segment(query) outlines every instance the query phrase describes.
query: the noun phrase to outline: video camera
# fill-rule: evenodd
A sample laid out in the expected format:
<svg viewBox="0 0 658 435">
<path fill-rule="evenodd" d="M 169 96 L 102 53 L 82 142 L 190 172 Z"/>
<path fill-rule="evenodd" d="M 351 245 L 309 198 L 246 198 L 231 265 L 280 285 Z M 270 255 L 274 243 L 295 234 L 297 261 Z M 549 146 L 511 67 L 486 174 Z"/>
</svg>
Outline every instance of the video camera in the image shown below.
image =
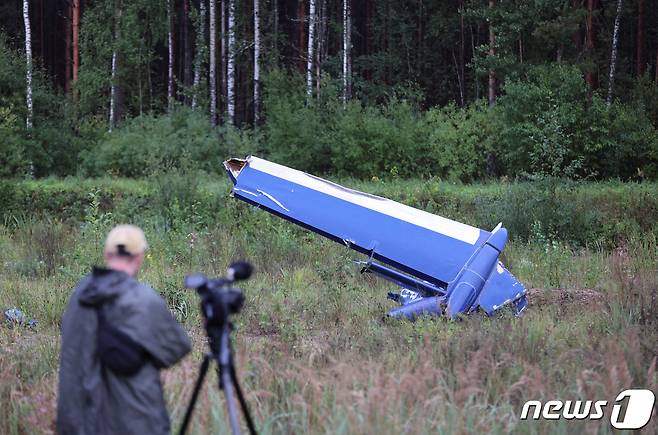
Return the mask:
<svg viewBox="0 0 658 435">
<path fill-rule="evenodd" d="M 209 279 L 204 274 L 194 274 L 188 275 L 185 279 L 185 287 L 196 290 L 201 299 L 201 304 L 202 312 L 207 321 L 207 326 L 220 326 L 228 320 L 228 316 L 238 313 L 242 307 L 244 302 L 244 296 L 242 291 L 238 288 L 232 286 L 235 281 L 245 280 L 249 278 L 253 271 L 252 265 L 246 262 L 235 262 L 228 268 L 226 276 L 221 278 Z"/>
</svg>

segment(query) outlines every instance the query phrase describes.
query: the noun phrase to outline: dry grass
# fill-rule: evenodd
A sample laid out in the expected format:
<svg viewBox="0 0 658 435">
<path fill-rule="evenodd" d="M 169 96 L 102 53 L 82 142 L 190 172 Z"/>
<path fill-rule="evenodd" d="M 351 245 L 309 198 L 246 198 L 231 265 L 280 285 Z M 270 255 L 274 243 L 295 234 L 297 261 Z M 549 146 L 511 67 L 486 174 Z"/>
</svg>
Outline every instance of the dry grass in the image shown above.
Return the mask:
<svg viewBox="0 0 658 435">
<path fill-rule="evenodd" d="M 505 258 L 522 281 L 532 287 L 527 315 L 516 319 L 508 311 L 492 318 L 477 314 L 457 323 L 439 319 L 410 323 L 381 319 L 389 304 L 385 299 L 387 285 L 359 275 L 349 262 L 352 255 L 339 247 L 283 225 L 273 224 L 271 231 L 255 235 L 251 229 L 225 225 L 209 228 L 196 228 L 164 233 L 155 228 L 146 228 L 152 247 L 142 278 L 161 291 L 194 339 L 194 352 L 175 368 L 162 373 L 174 428 L 179 425 L 191 392 L 205 345 L 194 293 L 181 289 L 182 276 L 193 269 L 217 275 L 233 257 L 253 258 L 258 274 L 243 285 L 249 300 L 236 321 L 235 343 L 239 375 L 259 429 L 264 433 L 409 433 L 611 433 L 609 422 L 521 422 L 519 416 L 522 404 L 528 399 L 612 400 L 624 387 L 658 388 L 656 361 L 658 354 L 658 245 L 637 239 L 614 251 L 572 250 L 567 247 L 511 243 Z M 104 230 L 60 224 L 45 232 L 42 222 L 29 222 L 16 228 L 0 227 L 0 307 L 17 306 L 40 322 L 37 331 L 0 326 L 0 432 L 4 434 L 47 433 L 53 432 L 56 397 L 59 320 L 72 286 L 98 258 L 97 240 Z M 193 418 L 193 433 L 228 433 L 223 404 L 214 373 L 206 383 Z M 35 264 L 45 259 L 53 265 L 41 270 Z"/>
</svg>

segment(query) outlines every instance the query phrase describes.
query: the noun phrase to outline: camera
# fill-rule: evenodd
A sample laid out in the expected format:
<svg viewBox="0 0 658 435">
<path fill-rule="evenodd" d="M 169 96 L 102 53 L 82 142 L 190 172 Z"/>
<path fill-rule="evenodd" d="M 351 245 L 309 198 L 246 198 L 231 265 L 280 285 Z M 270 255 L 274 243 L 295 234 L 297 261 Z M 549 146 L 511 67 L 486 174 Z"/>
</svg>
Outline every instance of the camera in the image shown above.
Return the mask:
<svg viewBox="0 0 658 435">
<path fill-rule="evenodd" d="M 248 262 L 236 262 L 230 266 L 225 277 L 220 278 L 210 279 L 202 274 L 194 274 L 188 275 L 185 279 L 185 287 L 196 290 L 201 299 L 201 308 L 208 325 L 221 325 L 228 320 L 228 316 L 238 313 L 242 307 L 244 302 L 244 296 L 242 292 L 239 288 L 233 287 L 233 282 L 247 279 L 252 275 L 253 267 Z"/>
</svg>

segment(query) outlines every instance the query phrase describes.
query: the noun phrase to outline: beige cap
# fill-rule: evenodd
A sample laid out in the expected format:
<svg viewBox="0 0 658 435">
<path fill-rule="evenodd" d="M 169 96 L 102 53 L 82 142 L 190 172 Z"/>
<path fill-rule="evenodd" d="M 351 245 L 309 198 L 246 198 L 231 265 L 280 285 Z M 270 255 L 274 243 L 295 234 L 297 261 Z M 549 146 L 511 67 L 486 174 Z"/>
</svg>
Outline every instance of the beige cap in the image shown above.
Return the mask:
<svg viewBox="0 0 658 435">
<path fill-rule="evenodd" d="M 143 231 L 135 225 L 118 225 L 111 230 L 108 235 L 105 244 L 104 252 L 109 254 L 120 255 L 129 255 L 134 256 L 143 253 L 148 247 Z"/>
</svg>

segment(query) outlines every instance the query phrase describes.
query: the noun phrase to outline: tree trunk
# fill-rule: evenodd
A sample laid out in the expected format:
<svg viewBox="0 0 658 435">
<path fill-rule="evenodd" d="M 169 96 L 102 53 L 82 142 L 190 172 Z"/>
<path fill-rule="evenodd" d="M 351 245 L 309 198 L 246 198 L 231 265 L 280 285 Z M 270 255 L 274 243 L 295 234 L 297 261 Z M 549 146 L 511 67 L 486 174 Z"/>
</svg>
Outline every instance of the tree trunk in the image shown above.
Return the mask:
<svg viewBox="0 0 658 435">
<path fill-rule="evenodd" d="M 260 36 L 260 15 L 259 0 L 254 0 L 253 12 L 254 24 L 254 43 L 253 86 L 254 112 L 254 126 L 258 126 L 260 122 L 260 43 L 261 45 Z"/>
<path fill-rule="evenodd" d="M 32 84 L 32 51 L 31 32 L 29 12 L 29 0 L 23 0 L 23 16 L 25 31 L 25 44 L 26 66 L 26 104 L 27 108 L 26 125 L 27 129 L 31 129 L 33 126 L 33 102 L 32 91 L 33 93 Z"/>
<path fill-rule="evenodd" d="M 168 33 L 168 76 L 167 99 L 167 109 L 168 113 L 171 113 L 173 109 L 174 99 L 174 53 L 173 30 L 173 17 L 171 0 L 167 0 Z"/>
<path fill-rule="evenodd" d="M 80 19 L 80 0 L 72 0 L 73 15 L 72 18 L 72 33 L 73 31 L 72 40 L 72 64 L 73 66 L 72 71 L 73 83 L 76 83 L 78 79 L 79 69 L 79 41 Z"/>
<path fill-rule="evenodd" d="M 644 38 L 644 0 L 638 0 L 637 9 L 637 27 L 636 50 L 636 73 L 638 78 L 642 76 L 645 72 L 644 47 L 645 43 Z"/>
<path fill-rule="evenodd" d="M 464 0 L 459 0 L 460 29 L 460 37 L 459 60 L 458 75 L 459 83 L 460 101 L 460 105 L 462 108 L 465 104 L 465 99 L 464 95 L 465 91 L 465 85 L 464 81 L 465 67 L 464 68 L 465 60 L 465 48 L 464 25 Z"/>
<path fill-rule="evenodd" d="M 196 53 L 194 69 L 193 90 L 193 94 L 191 106 L 193 111 L 196 110 L 198 103 L 198 98 L 203 58 L 205 54 L 205 30 L 206 8 L 206 0 L 200 0 L 199 7 L 199 15 L 197 18 L 197 22 L 196 49 Z"/>
<path fill-rule="evenodd" d="M 190 86 L 193 84 L 192 59 L 192 50 L 190 38 L 190 33 L 189 29 L 190 25 L 190 16 L 189 11 L 190 9 L 189 0 L 184 0 L 183 5 L 183 23 L 182 30 L 184 54 L 183 58 L 184 62 L 184 68 L 183 79 L 185 86 Z M 189 95 L 186 95 L 186 102 L 189 103 Z"/>
<path fill-rule="evenodd" d="M 307 100 L 311 99 L 313 88 L 313 73 L 315 41 L 314 39 L 315 35 L 315 23 L 316 21 L 315 0 L 309 0 L 308 40 L 306 70 Z"/>
<path fill-rule="evenodd" d="M 351 27 L 350 12 L 351 14 L 349 0 L 343 0 L 343 49 L 342 70 L 343 91 L 342 95 L 343 101 L 343 106 L 345 107 L 348 99 L 350 98 L 350 83 L 351 79 L 349 73 L 349 62 L 351 47 Z"/>
<path fill-rule="evenodd" d="M 120 28 L 122 9 L 121 0 L 117 0 L 116 3 L 114 29 L 114 46 L 112 58 L 111 83 L 110 108 L 109 125 L 109 132 L 116 126 L 117 121 L 120 117 L 119 108 L 120 91 L 117 77 L 119 65 L 119 54 L 118 49 L 120 38 Z"/>
<path fill-rule="evenodd" d="M 494 106 L 496 99 L 496 78 L 494 69 L 490 67 L 489 71 L 488 86 L 488 101 L 490 106 Z M 493 58 L 496 54 L 495 47 L 495 33 L 494 28 L 490 18 L 489 23 L 489 56 Z M 492 10 L 496 5 L 496 0 L 489 0 L 489 9 Z"/>
<path fill-rule="evenodd" d="M 324 0 L 318 0 L 317 9 L 317 26 L 316 40 L 314 52 L 315 59 L 314 60 L 314 72 L 315 92 L 316 98 L 320 98 L 321 74 L 321 56 L 322 46 L 323 24 L 323 8 Z"/>
<path fill-rule="evenodd" d="M 609 107 L 612 101 L 614 80 L 615 79 L 616 65 L 617 52 L 619 37 L 619 31 L 623 0 L 618 0 L 617 5 L 615 22 L 614 27 L 612 43 L 611 58 L 609 72 L 608 93 L 606 102 Z"/>
<path fill-rule="evenodd" d="M 298 0 L 298 12 L 297 16 L 298 24 L 298 40 L 297 49 L 299 53 L 299 60 L 298 67 L 301 73 L 305 72 L 306 66 L 304 53 L 306 49 L 307 44 L 306 43 L 305 31 L 306 27 L 305 24 L 306 20 L 305 1 L 303 0 Z"/>
<path fill-rule="evenodd" d="M 228 51 L 227 74 L 227 109 L 228 121 L 231 125 L 235 125 L 235 69 L 236 47 L 235 24 L 235 0 L 228 0 Z"/>
<path fill-rule="evenodd" d="M 279 54 L 278 50 L 279 28 L 279 13 L 278 4 L 279 0 L 273 0 L 273 8 L 274 20 L 273 24 L 274 30 L 273 28 L 274 34 L 274 50 L 277 61 Z"/>
<path fill-rule="evenodd" d="M 227 73 L 226 69 L 227 65 L 226 30 L 227 13 L 226 2 L 228 0 L 221 0 L 220 45 L 220 91 L 221 99 L 218 103 L 220 108 L 219 112 L 224 116 L 226 109 L 227 81 Z"/>
<path fill-rule="evenodd" d="M 64 59 L 65 63 L 64 84 L 65 93 L 69 93 L 71 88 L 70 84 L 72 73 L 72 55 L 71 57 L 72 49 L 72 26 L 73 6 L 71 1 L 67 8 L 67 12 L 65 20 L 65 52 Z"/>
<path fill-rule="evenodd" d="M 585 49 L 589 60 L 593 59 L 594 51 L 594 45 L 595 31 L 593 17 L 594 11 L 596 4 L 596 0 L 587 0 L 586 36 Z M 585 79 L 590 91 L 596 88 L 596 77 L 590 66 L 585 74 Z"/>
<path fill-rule="evenodd" d="M 209 71 L 210 93 L 210 120 L 211 126 L 215 127 L 217 124 L 217 88 L 216 65 L 216 0 L 210 0 L 209 7 L 209 36 L 210 40 L 209 55 Z"/>
</svg>

